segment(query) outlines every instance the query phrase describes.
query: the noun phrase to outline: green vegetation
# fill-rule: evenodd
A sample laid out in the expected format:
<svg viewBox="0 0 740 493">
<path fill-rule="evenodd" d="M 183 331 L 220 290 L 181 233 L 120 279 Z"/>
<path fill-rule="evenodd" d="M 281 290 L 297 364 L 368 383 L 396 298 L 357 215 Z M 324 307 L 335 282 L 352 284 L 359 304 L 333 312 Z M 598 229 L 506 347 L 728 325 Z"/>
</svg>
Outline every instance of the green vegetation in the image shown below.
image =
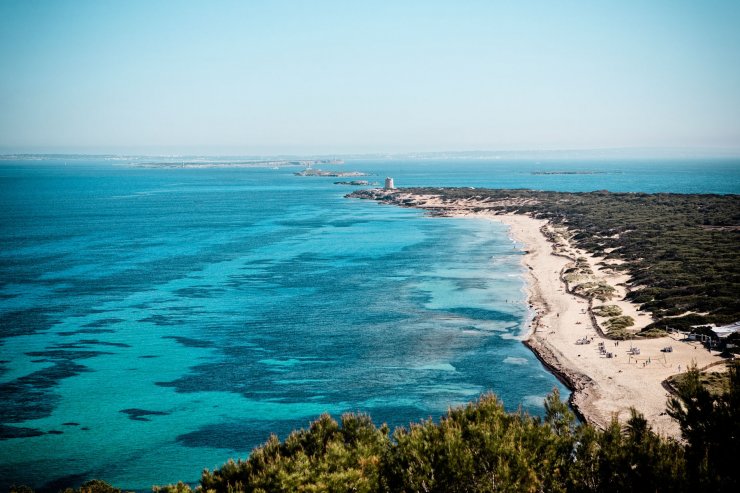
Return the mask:
<svg viewBox="0 0 740 493">
<path fill-rule="evenodd" d="M 604 302 L 609 300 L 614 296 L 615 288 L 604 282 L 585 282 L 571 287 L 572 292 L 576 293 L 588 298 L 594 298 Z"/>
<path fill-rule="evenodd" d="M 615 316 L 610 318 L 604 322 L 602 324 L 606 330 L 606 335 L 613 339 L 622 340 L 631 339 L 635 334 L 625 329 L 634 325 L 634 319 L 630 316 L 620 315 L 622 316 Z"/>
<path fill-rule="evenodd" d="M 365 415 L 345 414 L 339 423 L 324 414 L 306 430 L 295 431 L 282 442 L 275 436 L 253 451 L 247 460 L 229 461 L 216 471 L 204 470 L 197 491 L 219 493 L 291 491 L 316 492 L 419 492 L 621 492 L 691 492 L 695 491 L 734 492 L 740 488 L 740 473 L 735 463 L 740 453 L 740 377 L 737 364 L 728 371 L 728 382 L 721 393 L 712 393 L 701 384 L 701 374 L 693 367 L 675 382 L 676 394 L 669 402 L 668 413 L 679 421 L 685 444 L 656 435 L 641 415 L 634 411 L 623 428 L 615 419 L 604 431 L 576 421 L 566 404 L 560 401 L 557 390 L 546 398 L 544 419 L 505 411 L 501 401 L 489 394 L 466 406 L 450 410 L 438 423 L 428 420 L 389 433 L 387 426 L 376 427 Z M 68 489 L 63 493 L 121 493 L 102 481 L 90 481 L 76 490 Z M 182 483 L 152 488 L 155 493 L 190 493 L 191 486 Z M 11 490 L 18 493 L 30 493 L 31 489 L 22 487 Z"/>
<path fill-rule="evenodd" d="M 207 491 L 227 492 L 231 489 L 242 491 L 377 491 L 381 457 L 389 446 L 388 428 L 384 426 L 377 429 L 367 415 L 344 414 L 341 426 L 328 415 L 323 415 L 306 430 L 295 431 L 282 443 L 273 435 L 265 445 L 254 450 L 247 461 L 230 461 L 221 468 L 212 472 L 204 470 L 200 485 Z"/>
<path fill-rule="evenodd" d="M 720 396 L 730 390 L 730 372 L 703 372 L 698 374 L 699 382 L 703 388 L 710 392 L 715 397 Z M 688 372 L 674 375 L 668 378 L 668 382 L 672 389 L 676 389 L 682 386 L 689 385 L 689 381 L 694 377 L 694 373 Z"/>
<path fill-rule="evenodd" d="M 593 313 L 598 316 L 603 317 L 614 317 L 622 315 L 622 310 L 619 306 L 615 305 L 601 305 L 593 308 Z"/>
<path fill-rule="evenodd" d="M 628 331 L 624 329 L 610 329 L 605 332 L 606 336 L 607 336 L 611 339 L 616 340 L 629 340 L 635 338 L 635 333 Z"/>
<path fill-rule="evenodd" d="M 578 257 L 575 262 L 575 268 L 582 272 L 586 274 L 593 274 L 593 272 L 589 265 L 588 260 L 584 257 Z"/>
<path fill-rule="evenodd" d="M 702 376 L 695 367 L 690 369 L 676 385 L 676 395 L 668 401 L 668 414 L 679 422 L 682 432 L 682 436 L 686 442 L 685 455 L 688 482 L 697 486 L 696 490 L 713 491 L 740 491 L 740 474 L 737 467 L 737 459 L 740 455 L 740 419 L 738 415 L 740 411 L 740 365 L 735 363 L 729 369 L 727 390 L 719 395 L 715 394 L 701 383 Z"/>
<path fill-rule="evenodd" d="M 634 319 L 630 316 L 623 316 L 616 316 L 609 319 L 602 324 L 610 330 L 615 329 L 624 329 L 634 325 Z"/>
<path fill-rule="evenodd" d="M 639 333 L 640 337 L 645 338 L 657 338 L 666 336 L 667 332 L 664 330 L 653 326 L 649 329 L 643 330 Z"/>
<path fill-rule="evenodd" d="M 182 482 L 177 482 L 179 483 L 162 486 L 153 486 L 152 489 L 153 493 L 191 493 L 192 491 L 191 487 L 187 484 Z"/>
<path fill-rule="evenodd" d="M 593 272 L 587 261 L 584 257 L 579 257 L 572 265 L 572 266 L 565 269 L 563 275 L 563 279 L 569 283 L 576 283 L 576 282 L 589 277 Z"/>
<path fill-rule="evenodd" d="M 101 480 L 94 479 L 85 482 L 78 488 L 67 488 L 61 491 L 61 493 L 122 493 L 120 489 L 116 488 Z M 23 486 L 15 488 L 11 488 L 11 493 L 33 493 L 33 489 Z"/>
<path fill-rule="evenodd" d="M 64 493 L 121 493 L 120 489 L 114 487 L 103 481 L 97 480 L 91 480 L 84 483 L 80 488 L 76 489 L 68 488 L 62 491 Z"/>
<path fill-rule="evenodd" d="M 725 324 L 740 320 L 740 231 L 740 195 L 613 193 L 605 191 L 574 193 L 520 190 L 453 188 L 405 188 L 401 192 L 440 196 L 443 200 L 476 199 L 480 205 L 475 211 L 514 212 L 531 214 L 568 228 L 577 247 L 604 256 L 606 260 L 620 259 L 625 263 L 614 267 L 628 272 L 631 277 L 629 298 L 642 305 L 642 309 L 651 312 L 656 321 L 645 329 L 673 327 L 686 330 L 695 325 Z M 352 196 L 394 201 L 392 194 L 378 197 L 367 191 L 357 191 Z M 601 292 L 599 298 L 608 298 L 609 293 Z"/>
</svg>

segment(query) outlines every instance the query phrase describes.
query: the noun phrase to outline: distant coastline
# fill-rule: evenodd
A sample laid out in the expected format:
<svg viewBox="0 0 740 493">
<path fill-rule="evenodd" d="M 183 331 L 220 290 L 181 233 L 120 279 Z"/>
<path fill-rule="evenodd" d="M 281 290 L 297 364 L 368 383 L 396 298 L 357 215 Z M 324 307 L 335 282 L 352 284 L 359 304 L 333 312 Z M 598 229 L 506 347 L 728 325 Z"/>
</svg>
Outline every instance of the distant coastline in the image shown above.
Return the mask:
<svg viewBox="0 0 740 493">
<path fill-rule="evenodd" d="M 307 177 L 365 177 L 370 175 L 366 173 L 358 171 L 327 171 L 319 169 L 312 168 L 308 168 L 304 170 L 299 172 L 295 172 L 294 175 L 298 176 Z"/>
<path fill-rule="evenodd" d="M 309 168 L 316 165 L 339 165 L 344 164 L 343 160 L 334 159 L 330 160 L 276 160 L 254 161 L 247 160 L 241 161 L 211 161 L 207 160 L 199 161 L 160 161 L 138 162 L 126 163 L 130 166 L 140 168 L 193 168 L 197 169 L 208 168 L 269 168 L 292 167 L 302 166 Z"/>
</svg>

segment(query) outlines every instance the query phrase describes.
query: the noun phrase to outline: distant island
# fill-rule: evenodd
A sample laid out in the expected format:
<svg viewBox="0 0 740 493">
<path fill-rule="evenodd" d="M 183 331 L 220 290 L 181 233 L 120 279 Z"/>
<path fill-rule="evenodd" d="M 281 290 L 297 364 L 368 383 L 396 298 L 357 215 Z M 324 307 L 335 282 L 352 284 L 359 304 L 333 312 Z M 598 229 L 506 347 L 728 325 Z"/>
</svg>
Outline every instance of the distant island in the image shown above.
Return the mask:
<svg viewBox="0 0 740 493">
<path fill-rule="evenodd" d="M 362 186 L 377 186 L 381 184 L 378 182 L 370 182 L 366 180 L 354 180 L 352 181 L 338 181 L 334 182 L 334 184 L 339 185 Z"/>
<path fill-rule="evenodd" d="M 348 172 L 326 171 L 320 169 L 308 168 L 304 170 L 299 172 L 295 172 L 294 175 L 298 176 L 311 177 L 358 177 L 371 176 L 368 174 L 363 172 L 353 171 Z"/>
<path fill-rule="evenodd" d="M 339 159 L 329 159 L 325 160 L 237 160 L 231 161 L 209 160 L 173 161 L 174 160 L 162 161 L 136 162 L 129 163 L 130 166 L 141 168 L 276 168 L 292 166 L 299 166 L 310 167 L 316 165 L 337 165 L 344 164 L 344 161 Z"/>
</svg>

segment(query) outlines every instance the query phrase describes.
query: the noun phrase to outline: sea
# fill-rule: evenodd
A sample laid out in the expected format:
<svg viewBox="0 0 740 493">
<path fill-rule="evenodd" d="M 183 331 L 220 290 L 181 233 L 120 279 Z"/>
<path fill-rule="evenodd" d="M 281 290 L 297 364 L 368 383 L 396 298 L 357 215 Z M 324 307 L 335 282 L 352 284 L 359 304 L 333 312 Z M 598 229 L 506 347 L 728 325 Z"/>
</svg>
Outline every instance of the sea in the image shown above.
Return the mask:
<svg viewBox="0 0 740 493">
<path fill-rule="evenodd" d="M 230 458 L 244 458 L 273 433 L 283 439 L 294 429 L 305 428 L 321 414 L 364 413 L 392 428 L 424 419 L 438 419 L 448 408 L 476 400 L 483 393 L 494 392 L 510 410 L 542 416 L 544 397 L 556 388 L 565 399 L 569 392 L 522 343 L 532 315 L 527 305 L 522 263 L 523 248 L 508 236 L 506 226 L 490 220 L 428 217 L 424 212 L 343 197 L 357 187 L 334 184 L 347 178 L 293 176 L 299 168 L 139 168 L 124 158 L 55 156 L 32 159 L 3 158 L 0 167 L 0 490 L 19 483 L 50 491 L 97 477 L 127 490 L 147 491 L 155 484 L 198 481 L 202 469 L 218 467 Z M 323 168 L 370 173 L 370 182 L 393 176 L 396 186 L 460 186 L 576 191 L 608 190 L 626 192 L 740 193 L 740 159 L 490 159 L 356 159 Z"/>
</svg>

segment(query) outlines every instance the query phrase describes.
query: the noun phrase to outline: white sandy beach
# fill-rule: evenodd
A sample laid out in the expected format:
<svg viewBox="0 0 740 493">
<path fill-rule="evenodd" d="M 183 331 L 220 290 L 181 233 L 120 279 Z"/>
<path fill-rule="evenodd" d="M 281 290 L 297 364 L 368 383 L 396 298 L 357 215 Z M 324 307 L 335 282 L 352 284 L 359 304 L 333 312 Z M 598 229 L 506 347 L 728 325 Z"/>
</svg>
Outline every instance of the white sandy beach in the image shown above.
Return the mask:
<svg viewBox="0 0 740 493">
<path fill-rule="evenodd" d="M 590 422 L 603 426 L 616 414 L 621 420 L 628 419 L 631 406 L 643 413 L 656 431 L 665 435 L 679 437 L 678 423 L 665 414 L 668 393 L 661 383 L 668 377 L 685 370 L 693 362 L 702 367 L 721 360 L 715 353 L 711 353 L 695 342 L 690 343 L 678 341 L 670 337 L 633 341 L 640 350 L 640 356 L 631 356 L 627 353 L 631 345 L 630 341 L 614 341 L 602 338 L 592 326 L 585 301 L 566 292 L 558 274 L 569 260 L 551 254 L 552 247 L 539 230 L 546 222 L 521 215 L 490 216 L 509 225 L 513 238 L 524 244 L 527 251 L 524 261 L 529 273 L 529 297 L 538 314 L 529 341 L 534 350 L 540 352 L 542 347 L 552 353 L 558 360 L 546 363 L 556 365 L 556 370 L 572 374 L 576 381 L 573 403 Z M 598 342 L 603 342 L 607 350 L 615 354 L 614 359 L 600 356 Z M 576 341 L 583 337 L 594 337 L 591 344 L 577 346 Z M 674 350 L 670 353 L 660 352 L 663 347 L 671 345 Z M 638 313 L 636 307 L 632 306 L 633 313 Z"/>
<path fill-rule="evenodd" d="M 620 306 L 624 315 L 632 316 L 636 323 L 632 329 L 641 329 L 653 321 L 650 314 L 639 310 L 639 306 L 626 300 L 628 275 L 599 265 L 601 259 L 574 248 L 566 240 L 560 241 L 555 254 L 552 242 L 540 231 L 543 226 L 553 233 L 552 226 L 546 221 L 519 214 L 496 214 L 492 212 L 472 212 L 483 204 L 473 201 L 442 202 L 438 197 L 400 193 L 393 200 L 404 205 L 432 210 L 445 216 L 466 217 L 481 217 L 502 222 L 509 226 L 512 238 L 523 245 L 526 251 L 523 262 L 527 269 L 529 300 L 536 314 L 526 343 L 550 369 L 573 389 L 571 403 L 586 420 L 603 428 L 615 415 L 622 423 L 630 417 L 630 407 L 642 412 L 655 431 L 666 436 L 680 438 L 679 425 L 665 413 L 669 393 L 662 383 L 670 376 L 685 371 L 692 363 L 701 368 L 723 361 L 716 352 L 710 352 L 697 342 L 686 342 L 673 335 L 650 339 L 638 338 L 632 341 L 616 341 L 602 336 L 593 325 L 586 300 L 567 292 L 560 272 L 576 257 L 585 257 L 595 276 L 615 288 L 614 298 L 607 304 Z M 600 342 L 614 357 L 608 358 L 599 351 Z M 640 349 L 639 356 L 628 353 L 633 345 Z M 588 344 L 575 344 L 584 337 L 592 341 Z M 672 346 L 672 352 L 660 351 L 667 346 Z M 722 371 L 725 365 L 717 365 L 713 370 Z M 414 203 L 403 202 L 410 198 Z"/>
<path fill-rule="evenodd" d="M 593 327 L 586 309 L 586 301 L 566 292 L 559 276 L 561 270 L 570 261 L 563 257 L 552 255 L 552 245 L 539 230 L 547 222 L 522 215 L 490 216 L 510 226 L 512 237 L 523 244 L 528 252 L 523 259 L 527 269 L 530 301 L 537 312 L 528 343 L 556 371 L 566 374 L 574 383 L 573 403 L 588 421 L 603 427 L 616 414 L 620 420 L 628 419 L 631 406 L 643 413 L 656 431 L 667 436 L 679 437 L 680 433 L 677 423 L 665 414 L 668 393 L 661 383 L 668 377 L 685 370 L 693 362 L 702 367 L 721 360 L 717 353 L 708 351 L 696 342 L 682 342 L 670 337 L 618 342 L 601 337 Z M 622 300 L 619 306 L 632 305 L 627 313 L 634 313 L 643 326 L 650 322 L 649 316 L 637 311 L 637 306 Z M 607 349 L 615 355 L 612 359 L 601 356 L 597 346 L 602 341 Z M 631 356 L 627 353 L 632 344 L 640 348 L 640 356 Z M 576 341 L 584 337 L 594 338 L 590 345 L 577 345 Z M 660 350 L 669 345 L 674 349 L 670 354 Z M 555 357 L 554 361 L 548 361 L 548 353 Z"/>
</svg>

